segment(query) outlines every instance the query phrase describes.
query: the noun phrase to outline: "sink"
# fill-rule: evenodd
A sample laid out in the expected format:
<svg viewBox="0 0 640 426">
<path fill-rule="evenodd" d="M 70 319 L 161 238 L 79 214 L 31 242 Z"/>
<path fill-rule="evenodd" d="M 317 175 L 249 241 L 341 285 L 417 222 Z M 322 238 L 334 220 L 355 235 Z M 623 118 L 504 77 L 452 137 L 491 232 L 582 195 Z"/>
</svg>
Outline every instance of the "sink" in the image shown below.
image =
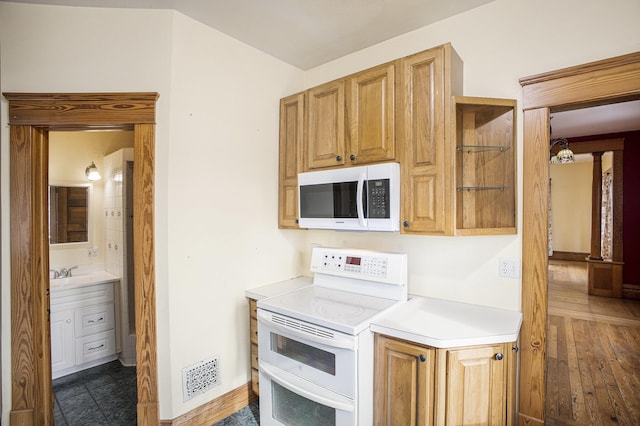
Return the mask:
<svg viewBox="0 0 640 426">
<path fill-rule="evenodd" d="M 90 285 L 107 282 L 119 279 L 118 277 L 105 271 L 97 271 L 93 272 L 81 272 L 65 278 L 50 279 L 50 289 L 57 289 L 72 286 L 77 286 Z"/>
</svg>

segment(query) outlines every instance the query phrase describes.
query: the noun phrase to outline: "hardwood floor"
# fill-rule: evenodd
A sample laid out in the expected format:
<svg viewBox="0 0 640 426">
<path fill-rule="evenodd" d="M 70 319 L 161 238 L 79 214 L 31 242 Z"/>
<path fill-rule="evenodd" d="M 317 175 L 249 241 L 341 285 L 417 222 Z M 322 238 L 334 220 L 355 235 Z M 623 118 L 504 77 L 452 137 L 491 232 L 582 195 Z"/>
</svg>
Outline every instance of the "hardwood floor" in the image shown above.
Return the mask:
<svg viewBox="0 0 640 426">
<path fill-rule="evenodd" d="M 547 357 L 547 380 L 546 425 L 640 425 L 640 301 L 634 301 L 591 296 L 587 295 L 587 265 L 583 262 L 549 261 L 549 295 Z"/>
</svg>

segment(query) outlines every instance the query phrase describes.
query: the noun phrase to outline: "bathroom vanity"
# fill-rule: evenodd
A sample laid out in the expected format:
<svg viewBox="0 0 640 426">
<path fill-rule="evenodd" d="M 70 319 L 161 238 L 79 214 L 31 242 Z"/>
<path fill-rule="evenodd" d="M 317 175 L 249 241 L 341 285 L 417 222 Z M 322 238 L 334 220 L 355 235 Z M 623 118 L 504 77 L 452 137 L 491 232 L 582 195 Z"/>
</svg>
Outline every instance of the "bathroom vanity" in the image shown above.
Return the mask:
<svg viewBox="0 0 640 426">
<path fill-rule="evenodd" d="M 52 379 L 117 359 L 116 330 L 116 304 L 115 292 L 119 280 L 113 275 L 106 273 L 97 273 L 86 276 L 73 277 L 51 280 L 50 304 Z"/>
</svg>

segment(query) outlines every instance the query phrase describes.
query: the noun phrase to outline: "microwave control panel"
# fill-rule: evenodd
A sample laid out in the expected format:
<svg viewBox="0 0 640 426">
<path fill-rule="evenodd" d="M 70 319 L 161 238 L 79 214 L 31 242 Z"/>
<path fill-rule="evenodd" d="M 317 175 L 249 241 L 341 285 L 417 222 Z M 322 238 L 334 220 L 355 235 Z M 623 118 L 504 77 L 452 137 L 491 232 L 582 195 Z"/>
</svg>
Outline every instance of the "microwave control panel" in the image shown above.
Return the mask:
<svg viewBox="0 0 640 426">
<path fill-rule="evenodd" d="M 367 217 L 375 219 L 379 218 L 384 219 L 390 217 L 390 202 L 389 179 L 380 179 L 376 180 L 367 180 L 367 202 L 368 212 Z"/>
</svg>

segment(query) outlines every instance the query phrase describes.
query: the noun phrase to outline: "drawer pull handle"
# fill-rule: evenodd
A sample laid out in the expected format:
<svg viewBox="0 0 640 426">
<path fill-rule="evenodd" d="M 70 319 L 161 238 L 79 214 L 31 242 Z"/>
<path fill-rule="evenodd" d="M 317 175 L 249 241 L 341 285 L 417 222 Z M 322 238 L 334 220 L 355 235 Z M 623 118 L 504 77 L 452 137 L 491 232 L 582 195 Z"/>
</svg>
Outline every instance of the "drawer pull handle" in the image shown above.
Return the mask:
<svg viewBox="0 0 640 426">
<path fill-rule="evenodd" d="M 426 360 L 426 359 L 425 355 L 421 354 L 419 355 L 419 359 L 421 362 L 425 362 Z"/>
<path fill-rule="evenodd" d="M 102 317 L 101 318 L 93 320 L 92 318 L 92 320 L 88 320 L 88 322 L 89 324 L 94 323 L 101 322 L 105 319 Z"/>
<path fill-rule="evenodd" d="M 503 359 L 503 357 L 504 357 L 502 353 L 498 353 L 495 355 L 495 359 L 499 361 Z"/>
<path fill-rule="evenodd" d="M 90 347 L 89 346 L 88 351 L 92 351 L 100 349 L 104 347 L 106 345 L 102 344 L 101 345 L 94 347 Z"/>
</svg>

